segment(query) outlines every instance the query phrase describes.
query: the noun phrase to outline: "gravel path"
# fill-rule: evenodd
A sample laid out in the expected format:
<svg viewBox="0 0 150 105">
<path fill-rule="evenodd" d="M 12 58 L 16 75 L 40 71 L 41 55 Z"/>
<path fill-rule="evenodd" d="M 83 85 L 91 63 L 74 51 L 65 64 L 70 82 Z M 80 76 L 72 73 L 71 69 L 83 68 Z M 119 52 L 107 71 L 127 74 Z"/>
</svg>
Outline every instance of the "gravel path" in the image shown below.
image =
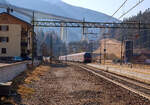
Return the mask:
<svg viewBox="0 0 150 105">
<path fill-rule="evenodd" d="M 53 65 L 50 69 L 46 71 L 41 75 L 39 76 L 37 80 L 31 83 L 26 84 L 24 83 L 23 85 L 30 88 L 34 89 L 34 92 L 28 97 L 22 97 L 20 101 L 23 105 L 150 105 L 150 101 L 147 100 L 122 88 L 117 86 L 90 73 L 79 68 L 72 66 Z M 15 104 L 18 105 L 20 104 Z"/>
</svg>

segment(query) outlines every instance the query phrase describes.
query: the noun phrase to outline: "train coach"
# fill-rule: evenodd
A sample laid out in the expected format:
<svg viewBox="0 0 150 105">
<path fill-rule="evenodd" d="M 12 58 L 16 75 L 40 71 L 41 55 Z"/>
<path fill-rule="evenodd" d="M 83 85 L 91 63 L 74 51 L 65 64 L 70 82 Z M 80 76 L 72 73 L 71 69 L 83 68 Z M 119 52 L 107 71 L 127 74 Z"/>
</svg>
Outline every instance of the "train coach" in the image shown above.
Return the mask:
<svg viewBox="0 0 150 105">
<path fill-rule="evenodd" d="M 92 57 L 91 53 L 85 52 L 81 53 L 71 54 L 65 56 L 61 56 L 60 55 L 59 60 L 64 61 L 76 62 L 87 63 L 91 63 L 92 61 Z"/>
</svg>

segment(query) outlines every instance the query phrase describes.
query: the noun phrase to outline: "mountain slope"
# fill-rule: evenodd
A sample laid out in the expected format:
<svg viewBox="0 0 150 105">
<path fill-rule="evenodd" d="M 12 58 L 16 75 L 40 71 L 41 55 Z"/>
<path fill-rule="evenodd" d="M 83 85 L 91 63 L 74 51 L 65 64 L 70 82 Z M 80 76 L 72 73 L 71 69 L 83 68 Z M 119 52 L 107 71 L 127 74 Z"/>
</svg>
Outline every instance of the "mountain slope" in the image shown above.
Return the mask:
<svg viewBox="0 0 150 105">
<path fill-rule="evenodd" d="M 8 5 L 9 3 L 5 0 L 0 0 L 0 4 Z"/>
<path fill-rule="evenodd" d="M 88 21 L 98 21 L 102 22 L 106 21 L 111 17 L 102 13 L 98 12 L 83 8 L 79 7 L 72 6 L 63 2 L 60 0 L 48 0 L 50 1 L 46 0 L 9 0 L 7 1 L 14 5 L 30 9 L 38 10 L 44 12 L 51 13 L 56 15 L 68 17 L 82 20 L 84 18 Z M 113 18 L 109 19 L 112 21 L 117 21 L 117 19 Z"/>
<path fill-rule="evenodd" d="M 83 20 L 84 17 L 86 21 L 92 21 L 92 22 L 96 21 L 101 22 L 105 22 L 109 20 L 110 22 L 114 22 L 118 21 L 118 20 L 107 15 L 102 13 L 87 9 L 70 5 L 65 3 L 60 0 L 6 0 L 0 0 L 0 4 L 9 5 L 9 4 L 14 5 L 18 7 L 26 8 L 29 9 L 39 11 L 56 15 L 66 17 L 75 19 L 79 20 Z M 68 28 L 68 42 L 73 41 L 79 41 L 81 39 L 82 31 L 83 30 L 79 29 Z M 22 19 L 24 19 L 29 22 L 32 21 L 26 17 L 23 16 L 14 12 L 13 15 L 14 15 Z M 57 29 L 57 33 L 60 33 L 58 27 Z M 100 30 L 96 31 L 99 32 L 99 31 Z M 98 37 L 99 39 L 99 36 Z"/>
</svg>

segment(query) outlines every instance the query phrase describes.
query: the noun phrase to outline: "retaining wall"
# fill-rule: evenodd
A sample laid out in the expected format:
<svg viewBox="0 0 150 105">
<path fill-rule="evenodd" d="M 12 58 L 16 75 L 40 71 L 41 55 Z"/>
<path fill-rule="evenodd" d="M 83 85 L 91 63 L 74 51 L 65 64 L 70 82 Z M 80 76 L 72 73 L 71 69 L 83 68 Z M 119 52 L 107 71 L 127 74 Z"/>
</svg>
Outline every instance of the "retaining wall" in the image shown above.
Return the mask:
<svg viewBox="0 0 150 105">
<path fill-rule="evenodd" d="M 26 70 L 27 70 L 27 64 L 31 64 L 31 61 L 26 61 L 24 62 L 16 63 L 9 65 L 0 67 L 0 82 L 6 82 L 10 81 L 17 76 L 22 72 Z M 39 61 L 35 61 L 34 64 L 36 66 L 40 64 L 40 62 Z"/>
</svg>

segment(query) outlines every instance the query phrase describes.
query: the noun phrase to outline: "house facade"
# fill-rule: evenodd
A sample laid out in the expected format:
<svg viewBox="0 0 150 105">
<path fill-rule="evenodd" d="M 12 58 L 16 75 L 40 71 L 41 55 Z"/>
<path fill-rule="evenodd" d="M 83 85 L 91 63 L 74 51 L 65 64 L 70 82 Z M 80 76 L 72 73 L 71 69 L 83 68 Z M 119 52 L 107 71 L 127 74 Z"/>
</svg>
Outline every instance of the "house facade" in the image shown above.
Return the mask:
<svg viewBox="0 0 150 105">
<path fill-rule="evenodd" d="M 104 57 L 103 58 L 104 54 L 104 49 L 106 49 L 107 59 L 109 56 L 109 59 L 113 59 L 114 57 L 114 56 L 118 58 L 119 59 L 121 59 L 121 53 L 123 57 L 125 49 L 124 44 L 123 44 L 119 41 L 115 39 L 107 38 L 105 39 L 100 40 L 100 47 L 94 52 L 97 53 L 101 53 L 102 55 L 102 60 Z"/>
<path fill-rule="evenodd" d="M 5 13 L 0 13 L 0 58 L 5 57 L 12 58 L 10 57 L 18 56 L 25 57 L 31 54 L 32 45 L 31 34 L 32 30 L 32 26 L 28 23 L 14 16 L 4 12 Z"/>
</svg>

